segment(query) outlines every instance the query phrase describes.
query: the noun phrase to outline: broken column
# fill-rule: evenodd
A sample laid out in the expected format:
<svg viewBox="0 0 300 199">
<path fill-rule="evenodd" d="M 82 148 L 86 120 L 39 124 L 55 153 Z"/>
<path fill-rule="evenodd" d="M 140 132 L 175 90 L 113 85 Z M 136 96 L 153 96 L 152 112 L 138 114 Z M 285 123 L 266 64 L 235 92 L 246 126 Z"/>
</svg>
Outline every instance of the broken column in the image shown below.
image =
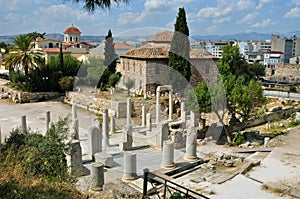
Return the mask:
<svg viewBox="0 0 300 199">
<path fill-rule="evenodd" d="M 45 123 L 46 127 L 46 131 L 48 131 L 50 122 L 51 120 L 50 115 L 50 111 L 46 111 L 46 125 Z"/>
<path fill-rule="evenodd" d="M 156 146 L 158 146 L 160 148 L 164 147 L 163 146 L 163 142 L 168 139 L 169 133 L 169 129 L 168 122 L 164 121 L 165 122 L 159 122 L 157 125 L 156 142 Z"/>
<path fill-rule="evenodd" d="M 103 130 L 102 145 L 102 146 L 106 147 L 109 146 L 109 126 L 108 121 L 109 123 L 108 118 L 108 109 L 105 108 L 103 111 L 103 127 L 102 125 Z"/>
<path fill-rule="evenodd" d="M 94 126 L 90 128 L 88 134 L 89 149 L 89 155 L 91 155 L 94 160 L 96 158 L 93 156 L 97 153 L 102 151 L 101 135 L 101 131 L 96 127 Z"/>
<path fill-rule="evenodd" d="M 175 168 L 174 157 L 174 143 L 172 141 L 168 140 L 167 140 L 163 142 L 163 155 L 162 160 L 161 167 L 165 169 L 171 169 Z"/>
<path fill-rule="evenodd" d="M 24 132 L 25 130 L 26 132 L 27 128 L 26 115 L 22 115 L 24 116 L 21 116 L 21 127 Z"/>
<path fill-rule="evenodd" d="M 112 134 L 116 133 L 115 121 L 115 117 L 113 114 L 110 118 L 110 125 L 111 123 L 110 130 L 110 134 Z"/>
<path fill-rule="evenodd" d="M 142 106 L 142 127 L 145 127 L 146 125 L 146 110 L 145 106 Z"/>
<path fill-rule="evenodd" d="M 159 88 L 161 87 L 157 87 L 156 94 L 156 123 L 159 123 L 160 121 L 160 113 L 161 109 L 160 102 L 160 92 Z"/>
<path fill-rule="evenodd" d="M 104 165 L 101 163 L 94 163 L 93 165 L 92 163 L 91 172 L 92 181 L 91 185 L 91 189 L 96 190 L 102 190 L 102 188 L 104 184 Z"/>
<path fill-rule="evenodd" d="M 78 140 L 79 140 L 79 122 L 78 118 L 73 118 L 73 132 L 74 130 L 73 135 L 73 139 Z"/>
<path fill-rule="evenodd" d="M 186 146 L 186 153 L 184 157 L 185 160 L 189 161 L 193 161 L 197 160 L 197 133 L 195 127 L 190 127 L 187 129 Z"/>
<path fill-rule="evenodd" d="M 127 125 L 126 124 L 123 130 L 123 141 L 120 143 L 119 148 L 120 146 L 120 150 L 131 150 L 132 148 L 133 141 L 132 134 L 133 129 L 132 128 L 131 124 Z"/>
<path fill-rule="evenodd" d="M 180 104 L 181 115 L 181 119 L 183 115 L 183 114 L 185 111 L 185 103 L 183 100 Z M 181 120 L 182 122 L 182 118 Z"/>
<path fill-rule="evenodd" d="M 152 129 L 152 124 L 151 115 L 152 117 L 151 113 L 147 113 L 146 116 L 146 127 L 150 132 Z"/>
<path fill-rule="evenodd" d="M 82 152 L 79 140 L 73 140 L 71 144 L 71 150 L 70 155 L 67 155 L 67 164 L 69 172 L 73 174 L 73 173 L 77 173 L 79 171 L 83 171 L 82 156 Z"/>
<path fill-rule="evenodd" d="M 136 154 L 129 152 L 125 152 L 124 155 L 124 170 L 122 180 L 127 181 L 135 180 L 137 177 L 137 169 Z"/>
<path fill-rule="evenodd" d="M 173 117 L 173 99 L 172 95 L 173 91 L 171 88 L 169 91 L 169 121 L 172 121 Z"/>
</svg>

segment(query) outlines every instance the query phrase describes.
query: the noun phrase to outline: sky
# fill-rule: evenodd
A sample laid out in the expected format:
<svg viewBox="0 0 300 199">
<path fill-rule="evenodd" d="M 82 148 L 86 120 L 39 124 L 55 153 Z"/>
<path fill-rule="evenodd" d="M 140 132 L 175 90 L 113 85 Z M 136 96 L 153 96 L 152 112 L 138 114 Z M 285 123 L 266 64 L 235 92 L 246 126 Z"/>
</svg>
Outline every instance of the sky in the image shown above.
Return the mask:
<svg viewBox="0 0 300 199">
<path fill-rule="evenodd" d="M 190 35 L 217 35 L 232 34 L 244 32 L 275 33 L 285 33 L 300 30 L 299 24 L 300 16 L 300 0 L 130 0 L 128 4 L 123 4 L 115 5 L 108 11 L 98 9 L 93 13 L 89 13 L 82 9 L 83 5 L 79 3 L 74 3 L 69 0 L 53 0 L 49 1 L 41 0 L 0 0 L 0 36 L 29 33 L 35 31 L 42 33 L 63 33 L 66 28 L 73 25 L 80 29 L 83 35 L 106 35 L 110 28 L 114 36 L 131 35 L 148 35 L 166 29 L 173 30 L 176 17 L 178 13 L 178 8 L 184 7 L 186 12 Z"/>
</svg>

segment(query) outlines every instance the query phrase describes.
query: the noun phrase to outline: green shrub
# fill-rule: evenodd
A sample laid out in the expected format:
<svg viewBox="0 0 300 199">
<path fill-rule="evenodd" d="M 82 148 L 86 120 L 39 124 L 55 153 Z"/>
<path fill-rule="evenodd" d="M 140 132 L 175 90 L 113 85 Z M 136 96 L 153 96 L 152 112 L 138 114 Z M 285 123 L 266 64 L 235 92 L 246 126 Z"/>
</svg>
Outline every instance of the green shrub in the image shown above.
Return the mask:
<svg viewBox="0 0 300 199">
<path fill-rule="evenodd" d="M 295 127 L 300 125 L 300 120 L 294 120 L 296 121 L 292 121 L 288 123 L 288 127 Z"/>
<path fill-rule="evenodd" d="M 66 91 L 72 91 L 73 89 L 74 84 L 75 80 L 75 78 L 71 76 L 64 76 L 66 77 L 62 77 L 59 81 L 59 83 L 61 90 Z"/>
<path fill-rule="evenodd" d="M 297 91 L 297 87 L 295 86 L 290 86 L 289 88 L 289 92 L 296 93 Z"/>
</svg>

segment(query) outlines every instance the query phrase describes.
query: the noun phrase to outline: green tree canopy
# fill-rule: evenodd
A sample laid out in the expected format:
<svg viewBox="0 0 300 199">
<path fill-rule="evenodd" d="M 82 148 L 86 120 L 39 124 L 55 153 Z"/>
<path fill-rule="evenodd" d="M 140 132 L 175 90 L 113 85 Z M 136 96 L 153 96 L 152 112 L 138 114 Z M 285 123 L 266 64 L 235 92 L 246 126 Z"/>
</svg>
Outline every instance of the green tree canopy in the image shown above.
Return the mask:
<svg viewBox="0 0 300 199">
<path fill-rule="evenodd" d="M 83 9 L 87 10 L 89 12 L 94 12 L 97 8 L 104 9 L 110 9 L 113 3 L 119 4 L 120 3 L 128 3 L 129 1 L 130 0 L 70 0 L 72 1 L 78 3 L 80 2 L 84 4 Z"/>
<path fill-rule="evenodd" d="M 188 81 L 190 80 L 191 72 L 191 68 L 189 60 L 190 57 L 189 52 L 190 48 L 189 39 L 189 29 L 187 24 L 186 17 L 185 9 L 183 8 L 179 8 L 178 16 L 177 16 L 175 25 L 175 29 L 171 43 L 171 45 L 169 53 L 169 62 L 168 64 L 170 68 L 168 75 L 169 80 L 174 89 L 179 91 L 183 89 L 182 86 L 185 85 L 184 81 Z"/>
</svg>

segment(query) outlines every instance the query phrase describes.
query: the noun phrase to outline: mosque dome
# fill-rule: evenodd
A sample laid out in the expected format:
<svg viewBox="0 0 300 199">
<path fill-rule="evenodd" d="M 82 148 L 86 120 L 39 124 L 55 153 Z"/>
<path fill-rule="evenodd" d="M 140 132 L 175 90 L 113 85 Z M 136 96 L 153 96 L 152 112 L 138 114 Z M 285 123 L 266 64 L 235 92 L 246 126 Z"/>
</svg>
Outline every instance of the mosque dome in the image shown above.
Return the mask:
<svg viewBox="0 0 300 199">
<path fill-rule="evenodd" d="M 76 33 L 80 34 L 81 33 L 79 29 L 76 27 L 72 25 L 71 27 L 65 28 L 67 29 L 63 32 L 66 33 Z"/>
</svg>

